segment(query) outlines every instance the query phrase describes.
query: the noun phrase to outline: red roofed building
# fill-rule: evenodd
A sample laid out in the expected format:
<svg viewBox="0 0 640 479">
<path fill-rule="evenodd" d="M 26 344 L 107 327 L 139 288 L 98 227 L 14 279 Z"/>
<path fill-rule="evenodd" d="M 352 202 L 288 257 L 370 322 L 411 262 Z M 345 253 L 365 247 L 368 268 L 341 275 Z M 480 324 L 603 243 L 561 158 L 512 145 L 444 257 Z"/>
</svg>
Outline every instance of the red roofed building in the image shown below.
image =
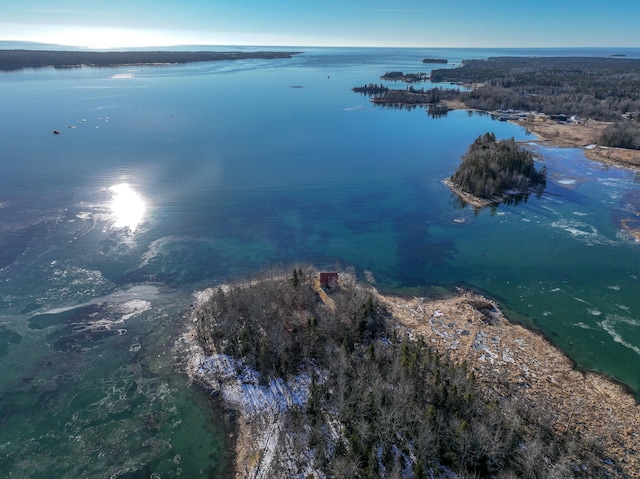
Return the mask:
<svg viewBox="0 0 640 479">
<path fill-rule="evenodd" d="M 320 283 L 321 287 L 330 288 L 332 285 L 337 284 L 338 278 L 338 273 L 336 272 L 321 272 L 320 275 Z"/>
</svg>

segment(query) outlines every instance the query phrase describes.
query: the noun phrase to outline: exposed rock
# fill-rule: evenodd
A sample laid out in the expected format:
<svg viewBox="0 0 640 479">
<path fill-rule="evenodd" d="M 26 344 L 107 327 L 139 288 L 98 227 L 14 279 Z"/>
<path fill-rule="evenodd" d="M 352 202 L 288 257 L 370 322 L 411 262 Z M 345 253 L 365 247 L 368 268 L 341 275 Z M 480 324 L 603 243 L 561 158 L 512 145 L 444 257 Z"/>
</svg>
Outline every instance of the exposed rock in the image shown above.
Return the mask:
<svg viewBox="0 0 640 479">
<path fill-rule="evenodd" d="M 569 358 L 540 334 L 508 321 L 495 304 L 480 296 L 469 293 L 462 293 L 453 299 L 430 301 L 420 298 L 407 299 L 392 297 L 382 298 L 398 321 L 423 337 L 432 347 L 460 363 L 465 362 L 484 386 L 506 395 L 516 394 L 526 400 L 544 404 L 554 419 L 556 429 L 561 432 L 569 431 L 579 433 L 601 442 L 614 463 L 620 466 L 631 477 L 637 477 L 640 470 L 640 435 L 640 409 L 633 396 L 625 387 L 595 372 L 577 370 Z M 492 320 L 487 322 L 487 313 Z"/>
</svg>

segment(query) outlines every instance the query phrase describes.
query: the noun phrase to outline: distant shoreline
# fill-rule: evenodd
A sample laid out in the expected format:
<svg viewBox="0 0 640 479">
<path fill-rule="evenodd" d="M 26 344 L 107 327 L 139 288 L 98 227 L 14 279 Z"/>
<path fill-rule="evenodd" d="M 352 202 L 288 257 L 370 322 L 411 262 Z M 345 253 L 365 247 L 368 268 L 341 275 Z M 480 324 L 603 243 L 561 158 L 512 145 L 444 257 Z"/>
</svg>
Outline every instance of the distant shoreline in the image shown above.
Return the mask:
<svg viewBox="0 0 640 479">
<path fill-rule="evenodd" d="M 106 67 L 156 65 L 179 64 L 228 60 L 259 59 L 286 59 L 303 52 L 278 52 L 268 51 L 246 52 L 220 52 L 198 51 L 185 52 L 171 51 L 151 51 L 98 52 L 84 51 L 24 50 L 0 50 L 0 71 L 15 71 L 25 69 L 33 69 L 50 67 L 59 68 L 75 68 L 84 66 L 95 67 Z"/>
</svg>

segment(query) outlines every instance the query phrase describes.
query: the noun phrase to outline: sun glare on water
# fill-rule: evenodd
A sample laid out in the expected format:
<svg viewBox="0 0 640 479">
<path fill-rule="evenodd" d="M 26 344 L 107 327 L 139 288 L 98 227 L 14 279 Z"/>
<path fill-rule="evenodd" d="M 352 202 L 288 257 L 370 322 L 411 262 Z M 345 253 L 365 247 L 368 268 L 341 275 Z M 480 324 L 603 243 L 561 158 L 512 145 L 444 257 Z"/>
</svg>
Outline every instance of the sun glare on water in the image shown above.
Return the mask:
<svg viewBox="0 0 640 479">
<path fill-rule="evenodd" d="M 110 208 L 114 216 L 114 227 L 119 228 L 125 228 L 134 232 L 143 220 L 146 209 L 145 203 L 141 196 L 136 192 L 127 183 L 122 183 L 108 188 L 112 195 L 112 199 Z"/>
</svg>

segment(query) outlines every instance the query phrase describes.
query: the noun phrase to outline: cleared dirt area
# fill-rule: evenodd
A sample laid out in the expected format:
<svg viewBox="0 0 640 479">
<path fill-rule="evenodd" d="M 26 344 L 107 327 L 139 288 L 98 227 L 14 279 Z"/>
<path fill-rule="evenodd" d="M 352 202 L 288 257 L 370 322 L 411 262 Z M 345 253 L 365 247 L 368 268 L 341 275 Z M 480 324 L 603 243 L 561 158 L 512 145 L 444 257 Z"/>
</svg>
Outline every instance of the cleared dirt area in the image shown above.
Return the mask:
<svg viewBox="0 0 640 479">
<path fill-rule="evenodd" d="M 601 162 L 640 169 L 640 150 L 595 146 L 608 123 L 588 120 L 583 123 L 562 123 L 547 119 L 536 119 L 532 121 L 524 119 L 511 122 L 527 129 L 539 137 L 538 143 L 552 146 L 574 148 L 583 148 L 586 157 Z"/>
<path fill-rule="evenodd" d="M 610 123 L 590 120 L 579 123 L 559 122 L 546 118 L 537 117 L 533 119 L 527 118 L 509 121 L 524 128 L 539 137 L 535 141 L 544 145 L 569 148 L 582 148 L 587 158 L 609 164 L 640 169 L 640 150 L 633 150 L 621 148 L 596 146 L 602 133 Z M 446 100 L 442 102 L 451 110 L 469 109 L 464 103 L 458 100 Z"/>
</svg>

